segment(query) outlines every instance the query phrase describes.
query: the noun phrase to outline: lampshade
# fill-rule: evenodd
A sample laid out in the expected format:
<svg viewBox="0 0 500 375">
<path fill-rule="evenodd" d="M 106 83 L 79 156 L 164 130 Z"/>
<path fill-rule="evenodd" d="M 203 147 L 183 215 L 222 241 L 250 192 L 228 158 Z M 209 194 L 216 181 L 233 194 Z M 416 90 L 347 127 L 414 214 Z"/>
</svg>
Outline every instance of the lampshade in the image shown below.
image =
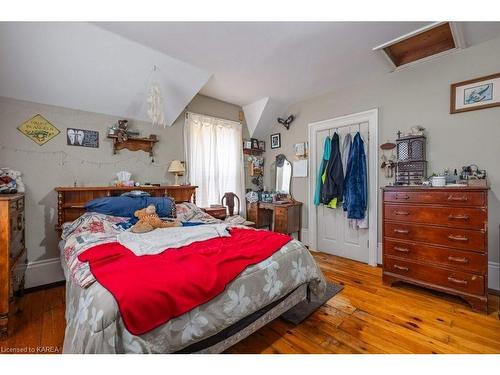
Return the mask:
<svg viewBox="0 0 500 375">
<path fill-rule="evenodd" d="M 168 172 L 177 173 L 185 172 L 185 169 L 183 165 L 180 160 L 173 160 L 170 164 L 169 169 L 168 167 Z"/>
</svg>

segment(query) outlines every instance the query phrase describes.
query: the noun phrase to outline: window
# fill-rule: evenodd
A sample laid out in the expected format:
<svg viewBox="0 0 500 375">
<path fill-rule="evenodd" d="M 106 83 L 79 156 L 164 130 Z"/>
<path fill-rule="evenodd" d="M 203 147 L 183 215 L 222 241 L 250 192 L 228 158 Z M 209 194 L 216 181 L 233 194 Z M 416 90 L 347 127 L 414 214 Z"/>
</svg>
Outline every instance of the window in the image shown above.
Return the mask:
<svg viewBox="0 0 500 375">
<path fill-rule="evenodd" d="M 234 192 L 244 203 L 244 178 L 242 144 L 242 127 L 240 123 L 193 113 L 188 113 L 186 117 L 184 135 L 187 165 L 187 174 L 190 184 L 199 186 L 196 193 L 197 204 L 202 207 L 208 207 L 212 204 L 220 204 L 222 196 L 227 192 Z"/>
</svg>

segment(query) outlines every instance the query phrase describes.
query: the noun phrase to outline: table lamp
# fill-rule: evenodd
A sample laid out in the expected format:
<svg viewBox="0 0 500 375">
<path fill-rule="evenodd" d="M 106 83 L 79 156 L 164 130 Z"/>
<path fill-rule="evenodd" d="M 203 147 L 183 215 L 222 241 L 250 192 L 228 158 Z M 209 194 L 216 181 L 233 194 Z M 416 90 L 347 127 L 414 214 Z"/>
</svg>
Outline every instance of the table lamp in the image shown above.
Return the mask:
<svg viewBox="0 0 500 375">
<path fill-rule="evenodd" d="M 169 169 L 168 167 L 168 172 L 175 174 L 175 185 L 179 185 L 178 180 L 178 176 L 183 174 L 185 172 L 185 168 L 181 161 L 179 160 L 173 160 L 170 164 Z"/>
</svg>

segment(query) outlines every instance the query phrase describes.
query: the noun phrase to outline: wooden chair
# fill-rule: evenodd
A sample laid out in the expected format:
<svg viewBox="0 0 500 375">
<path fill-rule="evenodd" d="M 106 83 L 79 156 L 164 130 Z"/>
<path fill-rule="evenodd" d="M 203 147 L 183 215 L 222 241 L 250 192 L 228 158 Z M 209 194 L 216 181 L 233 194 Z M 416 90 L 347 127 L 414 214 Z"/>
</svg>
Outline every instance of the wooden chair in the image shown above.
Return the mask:
<svg viewBox="0 0 500 375">
<path fill-rule="evenodd" d="M 235 215 L 234 209 L 235 207 L 235 199 L 237 203 L 237 208 L 236 215 L 239 215 L 240 211 L 240 201 L 239 197 L 235 194 L 231 192 L 226 192 L 228 193 L 225 193 L 221 200 L 221 204 L 224 205 L 224 201 L 226 201 L 226 206 L 230 217 Z M 251 221 L 246 221 L 243 225 L 251 227 L 255 227 L 255 223 Z"/>
<path fill-rule="evenodd" d="M 235 198 L 237 201 L 237 205 L 238 209 L 237 210 L 237 214 L 241 213 L 240 212 L 240 200 L 238 196 L 234 193 L 230 192 L 226 192 L 222 198 L 221 200 L 221 204 L 224 205 L 224 200 L 226 200 L 226 205 L 228 210 L 229 216 L 234 216 Z"/>
</svg>

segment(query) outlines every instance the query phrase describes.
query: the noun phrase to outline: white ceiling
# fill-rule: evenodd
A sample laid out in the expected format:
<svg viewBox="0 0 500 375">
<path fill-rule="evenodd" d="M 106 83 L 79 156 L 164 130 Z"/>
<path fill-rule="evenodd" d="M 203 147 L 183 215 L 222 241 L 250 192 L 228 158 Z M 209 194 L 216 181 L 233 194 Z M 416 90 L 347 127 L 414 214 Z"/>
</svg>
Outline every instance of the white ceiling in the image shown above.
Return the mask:
<svg viewBox="0 0 500 375">
<path fill-rule="evenodd" d="M 243 106 L 249 129 L 254 136 L 263 137 L 277 115 L 284 115 L 283 111 L 292 103 L 358 82 L 389 71 L 389 67 L 382 57 L 371 49 L 376 46 L 424 26 L 430 22 L 237 22 L 180 22 L 160 23 L 156 22 L 142 23 L 115 22 L 97 24 L 102 27 L 210 72 L 212 76 L 201 92 L 206 95 Z M 464 35 L 468 46 L 500 36 L 500 23 L 472 23 L 464 23 Z M 256 109 L 269 116 L 259 116 L 256 124 L 251 121 L 257 115 L 249 113 L 249 108 Z M 260 104 L 267 98 L 273 109 L 260 110 Z"/>
<path fill-rule="evenodd" d="M 372 51 L 373 47 L 424 26 L 430 22 L 227 22 L 105 22 L 92 24 L 0 24 L 0 50 L 2 57 L 0 64 L 0 95 L 99 112 L 142 118 L 143 110 L 136 109 L 143 104 L 146 71 L 154 64 L 160 66 L 166 88 L 165 101 L 169 107 L 167 111 L 170 119 L 179 114 L 197 92 L 242 106 L 250 129 L 254 136 L 263 137 L 278 115 L 284 115 L 287 107 L 292 103 L 389 72 L 389 67 L 380 55 Z M 467 45 L 477 44 L 500 35 L 500 23 L 483 23 L 473 22 L 462 25 Z"/>
<path fill-rule="evenodd" d="M 0 96 L 12 98 L 140 120 L 148 120 L 146 98 L 149 85 L 153 79 L 160 81 L 163 96 L 166 121 L 170 126 L 209 79 L 210 73 L 193 65 L 181 61 L 155 50 L 88 23 L 12 23 L 0 22 Z M 154 64 L 160 68 L 153 78 L 152 73 Z"/>
</svg>

